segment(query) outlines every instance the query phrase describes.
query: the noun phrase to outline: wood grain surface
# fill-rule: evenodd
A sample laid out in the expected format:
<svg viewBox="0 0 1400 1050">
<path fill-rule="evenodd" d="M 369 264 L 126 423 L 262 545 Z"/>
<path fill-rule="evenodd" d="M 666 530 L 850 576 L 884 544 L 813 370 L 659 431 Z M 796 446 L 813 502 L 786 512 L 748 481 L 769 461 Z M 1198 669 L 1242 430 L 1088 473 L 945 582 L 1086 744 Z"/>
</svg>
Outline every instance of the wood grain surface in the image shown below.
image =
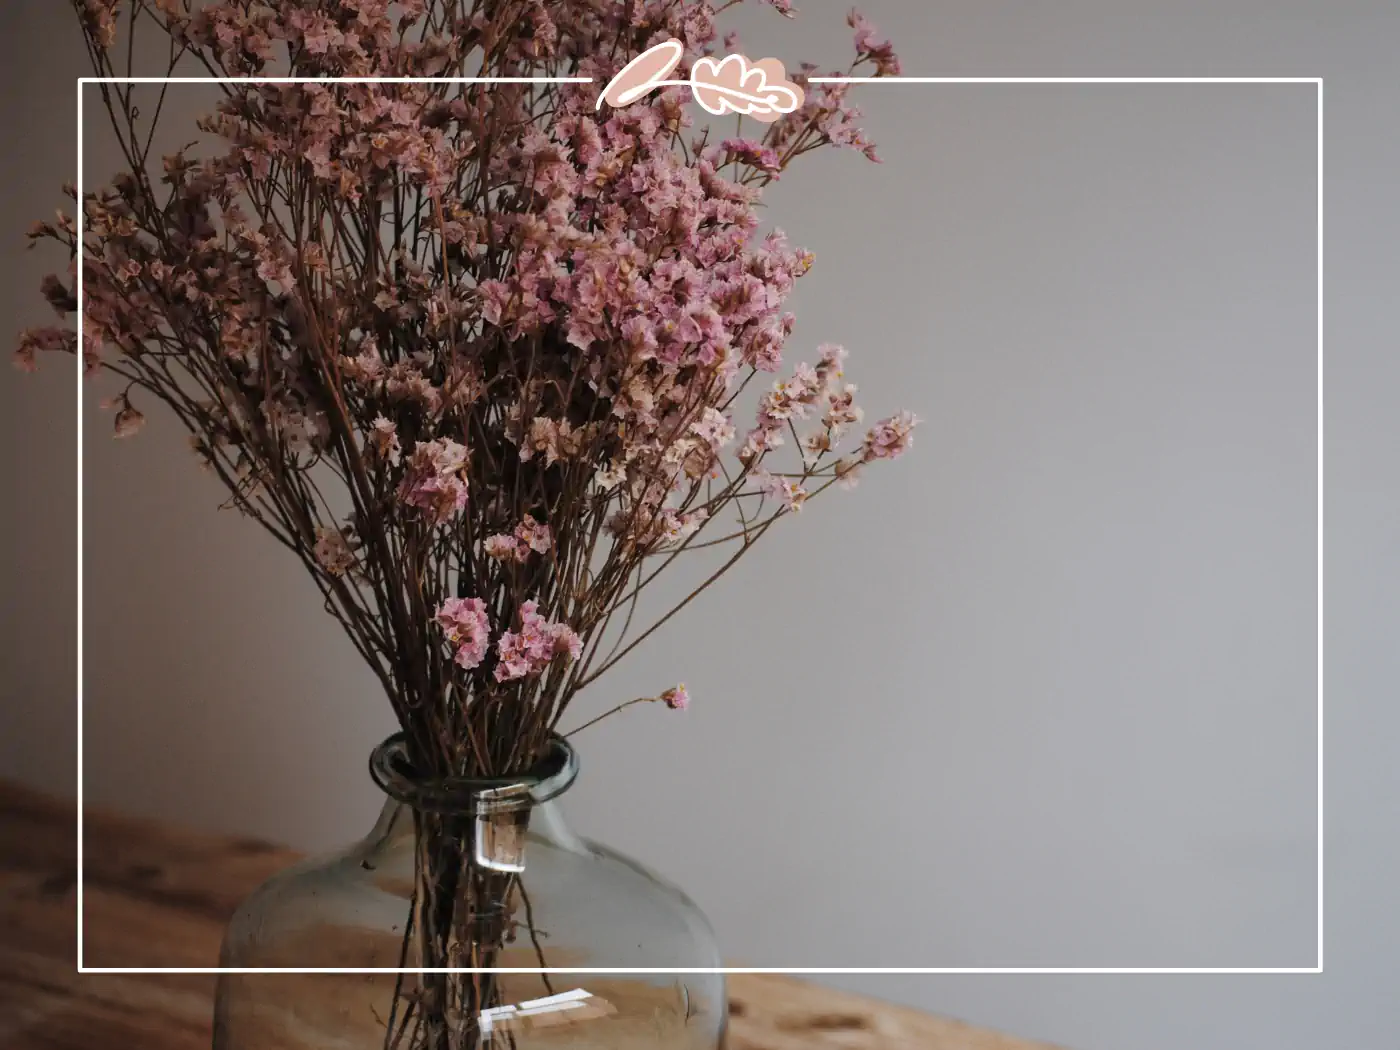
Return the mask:
<svg viewBox="0 0 1400 1050">
<path fill-rule="evenodd" d="M 214 977 L 205 975 L 79 975 L 76 971 L 75 812 L 73 806 L 0 780 L 0 1050 L 203 1050 L 209 1046 Z M 89 809 L 86 819 L 84 901 L 85 963 L 91 966 L 215 966 L 224 923 L 242 898 L 270 874 L 298 858 L 292 851 L 255 841 L 201 834 Z M 729 979 L 731 1010 L 730 1050 L 1051 1050 L 1045 1046 L 781 976 L 733 974 Z"/>
</svg>

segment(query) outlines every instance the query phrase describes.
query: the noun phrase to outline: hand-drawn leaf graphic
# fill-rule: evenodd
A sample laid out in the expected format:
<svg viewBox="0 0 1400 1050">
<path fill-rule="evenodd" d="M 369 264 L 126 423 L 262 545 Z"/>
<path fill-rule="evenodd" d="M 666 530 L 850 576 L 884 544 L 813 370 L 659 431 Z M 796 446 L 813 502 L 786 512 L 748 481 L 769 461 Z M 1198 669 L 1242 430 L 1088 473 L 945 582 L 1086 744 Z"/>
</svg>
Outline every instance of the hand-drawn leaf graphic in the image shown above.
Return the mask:
<svg viewBox="0 0 1400 1050">
<path fill-rule="evenodd" d="M 786 72 L 780 60 L 768 58 L 752 64 L 741 54 L 730 54 L 718 62 L 708 56 L 697 59 L 691 69 L 691 87 L 695 101 L 708 112 L 717 116 L 730 112 L 749 116 L 766 123 L 776 121 L 782 114 L 793 112 L 801 106 L 804 96 L 800 87 L 786 79 Z"/>
<path fill-rule="evenodd" d="M 805 94 L 802 88 L 794 82 L 788 80 L 784 65 L 779 59 L 769 57 L 758 61 L 752 64 L 765 74 L 767 83 L 772 90 L 779 90 L 783 92 L 782 104 L 777 107 L 781 115 L 801 108 L 805 100 Z M 790 108 L 782 108 L 790 101 Z"/>
<path fill-rule="evenodd" d="M 680 63 L 683 53 L 683 45 L 678 41 L 673 39 L 658 43 L 632 60 L 609 82 L 598 101 L 597 109 L 605 102 L 614 107 L 621 107 L 639 100 L 656 87 Z"/>
</svg>

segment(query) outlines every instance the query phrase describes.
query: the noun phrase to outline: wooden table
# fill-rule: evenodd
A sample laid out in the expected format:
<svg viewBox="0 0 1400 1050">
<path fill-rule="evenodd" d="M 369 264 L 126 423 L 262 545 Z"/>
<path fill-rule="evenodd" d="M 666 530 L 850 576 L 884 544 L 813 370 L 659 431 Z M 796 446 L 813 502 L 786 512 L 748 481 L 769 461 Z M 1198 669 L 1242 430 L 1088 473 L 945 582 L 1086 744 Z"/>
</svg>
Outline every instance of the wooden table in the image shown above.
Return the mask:
<svg viewBox="0 0 1400 1050">
<path fill-rule="evenodd" d="M 75 812 L 72 802 L 61 802 L 0 780 L 0 1047 L 4 1050 L 206 1050 L 209 1044 L 214 977 L 202 975 L 77 975 L 75 964 Z M 223 925 L 241 898 L 268 875 L 297 859 L 292 851 L 255 841 L 204 835 L 90 809 L 86 820 L 85 961 L 92 966 L 215 966 Z M 730 980 L 732 1050 L 1047 1050 L 1051 1048 L 777 975 L 733 975 Z"/>
</svg>

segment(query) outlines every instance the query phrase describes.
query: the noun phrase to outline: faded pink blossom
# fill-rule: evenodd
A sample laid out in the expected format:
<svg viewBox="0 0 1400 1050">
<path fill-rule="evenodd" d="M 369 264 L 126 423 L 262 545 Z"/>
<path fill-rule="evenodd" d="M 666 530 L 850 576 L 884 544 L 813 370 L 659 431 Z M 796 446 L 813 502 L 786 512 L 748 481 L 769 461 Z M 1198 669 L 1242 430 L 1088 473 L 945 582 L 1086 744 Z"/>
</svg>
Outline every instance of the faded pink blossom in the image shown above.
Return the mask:
<svg viewBox="0 0 1400 1050">
<path fill-rule="evenodd" d="M 466 479 L 467 449 L 449 438 L 418 443 L 409 457 L 407 471 L 399 489 L 399 498 L 405 503 L 421 510 L 429 521 L 437 524 L 447 520 L 466 506 L 468 496 Z"/>
<path fill-rule="evenodd" d="M 121 402 L 122 406 L 114 417 L 114 437 L 119 439 L 129 437 L 137 433 L 144 427 L 146 420 L 144 415 L 123 398 Z"/>
<path fill-rule="evenodd" d="M 518 631 L 510 630 L 503 633 L 497 644 L 499 661 L 495 671 L 497 681 L 515 680 L 540 673 L 557 657 L 567 656 L 570 660 L 577 659 L 582 649 L 581 639 L 566 623 L 549 621 L 539 614 L 537 603 L 532 600 L 522 603 L 519 612 L 520 627 Z"/>
<path fill-rule="evenodd" d="M 786 440 L 776 424 L 759 425 L 749 432 L 738 454 L 742 462 L 749 463 L 761 456 L 784 445 Z"/>
<path fill-rule="evenodd" d="M 824 388 L 824 382 L 810 365 L 798 364 L 791 379 L 776 381 L 771 390 L 760 399 L 758 418 L 760 427 L 773 428 L 790 420 L 805 418 L 821 396 Z"/>
<path fill-rule="evenodd" d="M 568 656 L 570 661 L 578 659 L 582 650 L 582 641 L 573 629 L 564 624 L 555 624 L 552 629 L 553 635 L 553 651 L 556 656 Z"/>
<path fill-rule="evenodd" d="M 691 425 L 691 432 L 706 442 L 714 449 L 718 449 L 726 445 L 734 439 L 735 429 L 728 417 L 721 411 L 708 405 L 702 412 L 700 418 Z"/>
<path fill-rule="evenodd" d="M 457 647 L 453 660 L 460 666 L 469 670 L 479 666 L 486 654 L 489 642 L 489 621 L 484 602 L 478 598 L 449 598 L 439 607 L 436 617 L 448 640 Z"/>
<path fill-rule="evenodd" d="M 910 411 L 901 411 L 895 415 L 879 422 L 869 430 L 863 443 L 861 457 L 864 463 L 879 459 L 896 459 L 912 445 L 912 430 L 922 420 Z"/>
<path fill-rule="evenodd" d="M 436 416 L 441 406 L 441 391 L 416 368 L 400 363 L 388 370 L 384 388 L 392 400 L 414 404 L 423 410 L 430 416 Z"/>
<path fill-rule="evenodd" d="M 512 295 L 510 287 L 503 281 L 491 279 L 480 283 L 477 290 L 481 300 L 481 315 L 489 324 L 500 325 L 509 318 L 508 311 Z"/>
<path fill-rule="evenodd" d="M 513 561 L 524 560 L 519 555 L 519 543 L 512 534 L 494 534 L 486 539 L 483 544 L 483 549 L 489 557 L 503 561 Z"/>
<path fill-rule="evenodd" d="M 835 464 L 833 470 L 838 487 L 847 490 L 853 489 L 858 485 L 863 467 L 863 462 L 859 455 L 855 455 L 838 460 Z"/>
<path fill-rule="evenodd" d="M 853 401 L 858 388 L 852 384 L 844 384 L 828 394 L 826 411 L 823 418 L 823 423 L 827 430 L 834 436 L 841 434 L 847 426 L 860 422 L 863 417 L 863 410 Z"/>
<path fill-rule="evenodd" d="M 676 545 L 682 543 L 697 531 L 708 518 L 708 512 L 702 508 L 683 514 L 670 508 L 664 508 L 658 516 L 660 542 L 664 545 Z"/>
<path fill-rule="evenodd" d="M 625 464 L 619 463 L 609 463 L 595 472 L 594 478 L 595 484 L 605 491 L 609 491 L 618 487 L 627 479 L 627 470 Z"/>
<path fill-rule="evenodd" d="M 539 553 L 546 553 L 550 550 L 552 543 L 551 531 L 548 525 L 538 522 L 531 515 L 526 515 L 515 531 L 514 537 L 518 544 L 527 550 Z"/>
<path fill-rule="evenodd" d="M 809 463 L 814 462 L 831 450 L 833 446 L 831 430 L 823 429 L 806 434 L 802 440 L 802 445 L 804 460 Z"/>
<path fill-rule="evenodd" d="M 760 142 L 750 139 L 730 138 L 722 141 L 718 146 L 720 163 L 731 163 L 736 160 L 762 172 L 776 176 L 782 169 L 781 159 L 776 151 Z"/>
<path fill-rule="evenodd" d="M 901 65 L 890 41 L 879 39 L 878 31 L 872 23 L 854 8 L 848 15 L 847 21 L 854 31 L 854 43 L 858 61 L 869 61 L 875 63 L 877 76 L 898 76 L 901 71 Z"/>
<path fill-rule="evenodd" d="M 761 492 L 766 496 L 777 500 L 784 511 L 799 512 L 809 495 L 798 481 L 791 478 L 775 475 L 761 469 L 754 472 L 753 478 Z"/>
<path fill-rule="evenodd" d="M 49 327 L 24 329 L 20 334 L 16 350 L 13 355 L 13 364 L 18 370 L 31 373 L 37 370 L 36 353 L 41 352 L 59 352 L 74 353 L 77 344 L 76 334 L 72 329 Z"/>
<path fill-rule="evenodd" d="M 843 376 L 844 363 L 848 355 L 848 351 L 843 347 L 837 344 L 823 344 L 818 347 L 818 363 L 815 370 L 825 387 L 829 389 L 832 384 Z"/>
<path fill-rule="evenodd" d="M 548 553 L 552 544 L 552 534 L 548 526 L 537 521 L 531 515 L 525 515 L 522 521 L 512 533 L 502 533 L 489 536 L 482 545 L 487 555 L 498 560 L 524 563 L 532 553 Z"/>
<path fill-rule="evenodd" d="M 380 415 L 371 422 L 370 441 L 377 455 L 392 466 L 397 466 L 401 458 L 401 450 L 395 423 Z"/>
<path fill-rule="evenodd" d="M 117 21 L 120 15 L 120 0 L 80 0 L 79 13 L 102 47 L 110 47 L 115 42 L 117 33 Z"/>
<path fill-rule="evenodd" d="M 675 686 L 663 692 L 659 698 L 668 708 L 675 710 L 684 710 L 689 706 L 690 700 L 687 688 L 684 683 L 680 683 Z"/>
<path fill-rule="evenodd" d="M 385 366 L 374 339 L 366 338 L 360 345 L 358 355 L 341 359 L 342 373 L 349 379 L 367 386 L 372 386 L 381 382 L 385 375 Z"/>
<path fill-rule="evenodd" d="M 543 453 L 547 465 L 552 465 L 560 459 L 576 456 L 579 452 L 586 436 L 584 432 L 573 428 L 567 421 L 536 417 L 530 423 L 525 438 L 520 447 L 520 459 L 527 462 L 534 454 Z"/>
<path fill-rule="evenodd" d="M 335 528 L 317 527 L 315 532 L 316 540 L 313 549 L 313 556 L 322 569 L 332 576 L 342 576 L 355 565 L 356 560 L 343 529 Z"/>
</svg>

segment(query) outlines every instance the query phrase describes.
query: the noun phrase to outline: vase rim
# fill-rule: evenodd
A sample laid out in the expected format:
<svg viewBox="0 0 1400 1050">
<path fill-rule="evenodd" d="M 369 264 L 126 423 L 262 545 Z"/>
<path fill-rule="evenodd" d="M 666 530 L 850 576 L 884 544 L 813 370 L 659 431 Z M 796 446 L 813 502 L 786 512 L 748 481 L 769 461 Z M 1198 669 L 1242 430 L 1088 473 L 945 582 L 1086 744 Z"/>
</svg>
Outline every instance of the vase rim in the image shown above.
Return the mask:
<svg viewBox="0 0 1400 1050">
<path fill-rule="evenodd" d="M 415 775 L 408 760 L 406 735 L 401 731 L 390 736 L 370 753 L 369 772 L 377 786 L 393 799 L 416 810 L 444 813 L 492 813 L 525 809 L 557 798 L 572 785 L 578 774 L 579 764 L 576 750 L 563 736 L 551 732 L 545 754 L 530 772 L 513 776 L 426 778 Z"/>
</svg>

